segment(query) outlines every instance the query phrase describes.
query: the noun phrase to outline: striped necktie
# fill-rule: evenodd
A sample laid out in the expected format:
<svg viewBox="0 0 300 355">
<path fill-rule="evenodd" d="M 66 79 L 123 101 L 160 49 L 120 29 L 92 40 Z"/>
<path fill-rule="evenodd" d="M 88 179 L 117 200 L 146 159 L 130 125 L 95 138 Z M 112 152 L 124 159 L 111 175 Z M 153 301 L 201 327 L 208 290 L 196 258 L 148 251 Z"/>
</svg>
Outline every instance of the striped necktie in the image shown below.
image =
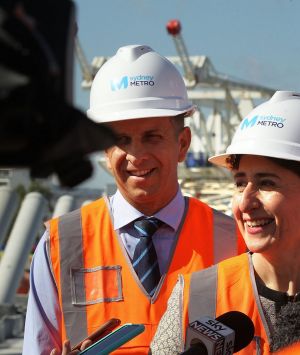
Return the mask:
<svg viewBox="0 0 300 355">
<path fill-rule="evenodd" d="M 152 217 L 142 217 L 144 218 L 134 221 L 134 228 L 138 231 L 140 238 L 139 242 L 136 246 L 132 262 L 134 268 L 141 282 L 148 293 L 151 297 L 153 295 L 160 279 L 160 274 L 156 251 L 152 240 L 152 236 L 163 223 L 156 218 Z"/>
</svg>

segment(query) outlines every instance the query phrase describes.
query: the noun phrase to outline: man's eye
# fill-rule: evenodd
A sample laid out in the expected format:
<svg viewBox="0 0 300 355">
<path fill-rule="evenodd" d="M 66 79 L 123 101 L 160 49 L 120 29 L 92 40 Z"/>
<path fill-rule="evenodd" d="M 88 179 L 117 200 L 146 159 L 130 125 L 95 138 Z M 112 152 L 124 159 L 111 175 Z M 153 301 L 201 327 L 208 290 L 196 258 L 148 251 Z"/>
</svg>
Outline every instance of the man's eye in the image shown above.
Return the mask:
<svg viewBox="0 0 300 355">
<path fill-rule="evenodd" d="M 148 140 L 160 140 L 161 139 L 161 135 L 157 134 L 149 134 L 147 137 Z"/>
<path fill-rule="evenodd" d="M 130 138 L 126 136 L 118 136 L 116 141 L 116 145 L 125 145 L 129 144 L 130 140 Z"/>
</svg>

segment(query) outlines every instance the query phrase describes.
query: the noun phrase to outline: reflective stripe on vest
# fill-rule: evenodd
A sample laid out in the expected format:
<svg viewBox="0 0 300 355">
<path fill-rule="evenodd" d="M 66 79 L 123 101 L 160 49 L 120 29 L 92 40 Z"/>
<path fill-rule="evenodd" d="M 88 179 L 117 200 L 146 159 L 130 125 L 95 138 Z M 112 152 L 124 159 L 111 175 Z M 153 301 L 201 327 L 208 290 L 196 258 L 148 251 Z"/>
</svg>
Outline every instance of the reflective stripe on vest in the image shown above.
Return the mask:
<svg viewBox="0 0 300 355">
<path fill-rule="evenodd" d="M 221 261 L 227 258 L 234 256 L 238 254 L 238 249 L 236 232 L 236 226 L 232 218 L 217 210 L 213 209 L 213 223 L 214 243 L 213 241 L 214 249 L 214 265 Z M 224 251 L 228 250 L 228 254 L 224 255 Z"/>
<path fill-rule="evenodd" d="M 69 259 L 69 263 L 77 268 L 83 268 L 82 236 L 81 215 L 80 210 L 78 209 L 67 214 L 59 219 L 58 227 L 60 239 L 60 252 L 61 268 L 60 270 L 61 282 L 63 286 L 61 289 L 62 295 L 62 303 L 66 332 L 72 344 L 74 344 L 87 337 L 87 323 L 85 307 L 82 310 L 82 312 L 74 312 L 70 278 L 70 272 L 63 267 L 64 261 Z M 80 326 L 74 326 L 74 324 L 80 324 Z M 82 274 L 82 279 L 84 275 Z"/>
<path fill-rule="evenodd" d="M 192 274 L 191 278 L 190 287 L 190 294 L 189 305 L 188 310 L 189 322 L 192 322 L 199 318 L 199 315 L 208 316 L 216 319 L 216 308 L 217 286 L 217 265 L 212 266 L 212 267 L 205 269 L 200 272 L 196 272 Z"/>
</svg>

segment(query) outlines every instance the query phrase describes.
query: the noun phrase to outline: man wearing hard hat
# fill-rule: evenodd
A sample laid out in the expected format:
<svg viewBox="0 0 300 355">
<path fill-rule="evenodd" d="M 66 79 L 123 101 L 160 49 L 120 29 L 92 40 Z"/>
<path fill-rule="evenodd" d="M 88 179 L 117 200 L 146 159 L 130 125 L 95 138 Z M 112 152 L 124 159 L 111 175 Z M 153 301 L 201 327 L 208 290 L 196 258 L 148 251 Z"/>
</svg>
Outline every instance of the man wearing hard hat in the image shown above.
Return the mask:
<svg viewBox="0 0 300 355">
<path fill-rule="evenodd" d="M 45 354 L 55 348 L 67 355 L 70 348 L 92 333 L 110 318 L 118 318 L 123 323 L 139 323 L 145 326 L 144 332 L 122 346 L 115 352 L 122 354 L 146 354 L 160 318 L 166 308 L 166 302 L 179 274 L 202 269 L 245 250 L 237 235 L 236 227 L 231 218 L 218 212 L 196 199 L 183 197 L 178 184 L 177 165 L 184 160 L 191 141 L 190 129 L 184 126 L 184 117 L 191 115 L 195 107 L 187 100 L 187 92 L 182 77 L 173 64 L 146 45 L 133 45 L 120 48 L 115 55 L 102 66 L 95 78 L 91 89 L 89 117 L 100 124 L 106 124 L 114 130 L 117 136 L 117 144 L 106 151 L 107 164 L 115 179 L 118 189 L 115 195 L 100 199 L 62 217 L 51 221 L 38 247 L 32 264 L 31 277 L 31 290 L 25 331 L 24 354 L 30 347 L 30 354 Z"/>
</svg>

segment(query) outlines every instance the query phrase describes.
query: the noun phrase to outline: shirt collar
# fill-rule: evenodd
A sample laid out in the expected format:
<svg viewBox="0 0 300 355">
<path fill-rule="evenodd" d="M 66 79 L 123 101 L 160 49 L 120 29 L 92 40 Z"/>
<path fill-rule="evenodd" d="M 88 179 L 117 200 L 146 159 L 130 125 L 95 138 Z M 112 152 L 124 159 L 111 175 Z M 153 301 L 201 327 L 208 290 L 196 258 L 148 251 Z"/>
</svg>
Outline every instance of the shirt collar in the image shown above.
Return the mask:
<svg viewBox="0 0 300 355">
<path fill-rule="evenodd" d="M 115 230 L 119 229 L 127 225 L 137 219 L 143 216 L 143 214 L 132 206 L 126 200 L 122 195 L 118 189 L 114 195 L 109 198 L 110 206 L 113 217 L 114 225 Z M 179 227 L 184 211 L 185 205 L 184 198 L 180 189 L 178 189 L 177 193 L 170 203 L 155 214 L 153 215 L 167 224 L 175 230 Z"/>
</svg>

